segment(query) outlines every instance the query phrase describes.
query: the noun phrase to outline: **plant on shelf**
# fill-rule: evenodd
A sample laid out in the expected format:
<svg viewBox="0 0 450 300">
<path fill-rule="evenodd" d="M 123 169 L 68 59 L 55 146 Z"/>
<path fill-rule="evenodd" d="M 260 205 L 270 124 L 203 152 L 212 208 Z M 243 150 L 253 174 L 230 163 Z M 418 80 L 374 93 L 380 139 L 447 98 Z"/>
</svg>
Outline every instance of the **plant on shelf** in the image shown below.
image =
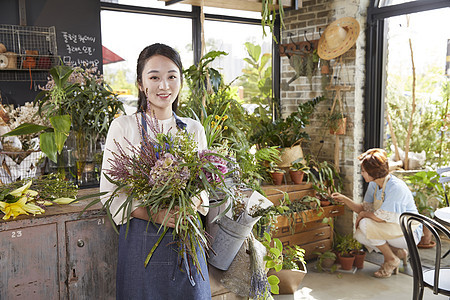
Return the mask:
<svg viewBox="0 0 450 300">
<path fill-rule="evenodd" d="M 315 160 L 308 156 L 306 159 L 311 169 L 307 180 L 313 183 L 313 187 L 319 195 L 326 197 L 327 199 L 331 199 L 330 195 L 335 192 L 340 192 L 343 186 L 342 179 L 333 164 L 326 161 L 319 162 Z"/>
<path fill-rule="evenodd" d="M 304 175 L 306 174 L 308 175 L 310 171 L 310 168 L 303 163 L 304 159 L 300 158 L 294 161 L 293 161 L 289 169 L 289 172 L 291 180 L 296 184 L 298 184 L 302 183 Z"/>
<path fill-rule="evenodd" d="M 294 293 L 297 289 L 307 272 L 304 258 L 305 250 L 297 245 L 291 247 L 289 246 L 284 249 L 281 241 L 277 238 L 272 239 L 269 233 L 265 232 L 264 235 L 264 239 L 261 243 L 266 247 L 267 255 L 263 258 L 266 263 L 266 268 L 269 269 L 268 276 L 268 280 L 271 287 L 271 293 L 278 294 Z"/>
<path fill-rule="evenodd" d="M 290 147 L 300 140 L 309 140 L 309 135 L 303 130 L 310 122 L 309 118 L 314 111 L 316 105 L 325 99 L 322 95 L 299 105 L 296 111 L 291 113 L 286 119 L 279 118 L 272 122 L 272 120 L 265 121 L 263 120 L 254 127 L 255 131 L 251 133 L 249 139 L 250 143 L 258 145 L 260 148 L 273 146 L 277 146 L 283 148 Z"/>
<path fill-rule="evenodd" d="M 269 173 L 271 177 L 274 184 L 275 185 L 281 185 L 283 181 L 285 173 L 286 173 L 284 169 L 278 168 L 275 161 L 271 161 L 269 164 L 267 172 Z"/>
</svg>

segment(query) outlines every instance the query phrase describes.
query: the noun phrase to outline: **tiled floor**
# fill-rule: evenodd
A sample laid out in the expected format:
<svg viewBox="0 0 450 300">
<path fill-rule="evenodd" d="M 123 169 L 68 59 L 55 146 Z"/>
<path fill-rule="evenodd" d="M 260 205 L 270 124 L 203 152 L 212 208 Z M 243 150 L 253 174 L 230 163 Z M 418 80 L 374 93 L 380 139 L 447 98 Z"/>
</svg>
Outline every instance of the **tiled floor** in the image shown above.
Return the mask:
<svg viewBox="0 0 450 300">
<path fill-rule="evenodd" d="M 286 300 L 290 299 L 301 300 L 381 300 L 408 300 L 412 299 L 412 289 L 413 279 L 411 276 L 401 273 L 397 275 L 393 275 L 389 278 L 383 279 L 374 278 L 373 274 L 380 266 L 366 261 L 363 269 L 357 271 L 353 274 L 343 273 L 336 272 L 332 274 L 328 273 L 320 273 L 315 270 L 314 264 L 308 263 L 308 273 L 305 277 L 298 291 L 293 295 L 279 295 L 274 297 L 275 300 Z M 430 289 L 425 289 L 424 300 L 446 300 L 450 298 L 439 295 L 434 295 Z"/>
</svg>

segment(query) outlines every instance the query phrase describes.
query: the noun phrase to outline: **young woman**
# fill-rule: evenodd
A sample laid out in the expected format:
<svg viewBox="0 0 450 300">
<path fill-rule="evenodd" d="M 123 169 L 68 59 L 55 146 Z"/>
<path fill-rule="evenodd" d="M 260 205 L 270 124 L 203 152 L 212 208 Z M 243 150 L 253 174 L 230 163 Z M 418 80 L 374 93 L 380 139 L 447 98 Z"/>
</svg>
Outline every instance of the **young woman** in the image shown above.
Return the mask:
<svg viewBox="0 0 450 300">
<path fill-rule="evenodd" d="M 399 216 L 404 212 L 411 212 L 418 213 L 412 194 L 406 184 L 401 180 L 394 176 L 389 174 L 389 169 L 387 156 L 385 151 L 381 149 L 370 149 L 358 157 L 361 162 L 361 173 L 365 181 L 370 183 L 364 197 L 364 203 L 356 203 L 349 198 L 339 193 L 333 193 L 332 197 L 341 203 L 346 205 L 352 210 L 358 214 L 355 225 L 356 229 L 354 237 L 370 251 L 375 250 L 381 252 L 384 257 L 384 262 L 379 270 L 374 273 L 375 277 L 382 278 L 390 277 L 392 273 L 397 274 L 401 258 L 406 265 L 407 253 L 407 245 L 399 224 Z M 422 234 L 422 229 L 418 227 L 415 231 L 416 235 L 415 239 L 417 244 Z"/>
<path fill-rule="evenodd" d="M 177 299 L 181 297 L 185 299 L 211 299 L 211 294 L 207 266 L 205 261 L 200 253 L 203 249 L 197 249 L 203 278 L 193 266 L 190 271 L 188 265 L 180 256 L 177 244 L 173 239 L 172 228 L 167 232 L 154 253 L 147 267 L 143 266 L 145 259 L 161 234 L 162 230 L 158 232 L 159 227 L 168 211 L 163 210 L 156 214 L 149 216 L 146 209 L 139 206 L 139 199 L 135 199 L 132 210 L 128 233 L 126 234 L 126 224 L 121 207 L 127 196 L 122 194 L 115 198 L 110 208 L 114 221 L 119 227 L 120 232 L 116 284 L 117 299 Z M 111 167 L 108 161 L 117 149 L 115 142 L 119 143 L 127 152 L 128 141 L 137 146 L 141 144 L 141 131 L 147 127 L 146 120 L 143 114 L 156 118 L 164 133 L 185 130 L 193 134 L 198 146 L 198 150 L 206 149 L 206 138 L 204 130 L 200 123 L 189 118 L 183 118 L 176 116 L 178 97 L 182 84 L 182 66 L 179 54 L 169 46 L 162 44 L 154 44 L 145 48 L 140 54 L 137 64 L 137 82 L 139 90 L 138 109 L 137 113 L 130 116 L 121 116 L 113 121 L 108 132 L 102 166 L 103 170 L 107 170 Z M 205 216 L 208 210 L 204 207 L 208 204 L 207 196 L 200 199 L 195 199 L 193 206 Z M 116 187 L 102 176 L 100 184 L 100 191 L 113 191 Z M 172 216 L 167 223 L 169 227 L 174 228 L 175 221 Z M 150 217 L 155 222 L 157 227 L 152 222 L 148 222 Z M 105 202 L 109 195 L 103 197 Z"/>
</svg>

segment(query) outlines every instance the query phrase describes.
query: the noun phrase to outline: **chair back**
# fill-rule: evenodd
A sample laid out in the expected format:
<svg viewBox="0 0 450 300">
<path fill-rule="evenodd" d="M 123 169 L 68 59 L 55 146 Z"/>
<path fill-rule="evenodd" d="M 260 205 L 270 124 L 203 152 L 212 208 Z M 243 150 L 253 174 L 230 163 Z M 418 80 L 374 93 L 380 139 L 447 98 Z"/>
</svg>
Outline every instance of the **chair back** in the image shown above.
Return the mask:
<svg viewBox="0 0 450 300">
<path fill-rule="evenodd" d="M 446 188 L 446 183 L 450 182 L 450 175 L 446 176 L 443 174 L 448 173 L 450 173 L 450 167 L 444 167 L 442 168 L 437 168 L 436 172 L 439 174 L 440 178 L 439 177 L 439 182 L 442 184 L 445 198 L 447 208 L 448 206 L 449 208 L 449 202 L 447 193 Z"/>
<path fill-rule="evenodd" d="M 430 230 L 436 241 L 435 254 L 435 260 L 433 284 L 433 293 L 438 295 L 439 285 L 439 279 L 441 266 L 442 248 L 441 238 L 439 234 L 440 233 L 450 239 L 450 231 L 444 226 L 430 218 L 419 214 L 406 212 L 401 214 L 400 219 L 400 225 L 406 240 L 410 255 L 411 265 L 413 272 L 414 279 L 417 280 L 423 284 L 424 281 L 422 268 L 422 264 L 417 245 L 414 239 L 414 229 L 413 225 L 419 223 Z"/>
</svg>

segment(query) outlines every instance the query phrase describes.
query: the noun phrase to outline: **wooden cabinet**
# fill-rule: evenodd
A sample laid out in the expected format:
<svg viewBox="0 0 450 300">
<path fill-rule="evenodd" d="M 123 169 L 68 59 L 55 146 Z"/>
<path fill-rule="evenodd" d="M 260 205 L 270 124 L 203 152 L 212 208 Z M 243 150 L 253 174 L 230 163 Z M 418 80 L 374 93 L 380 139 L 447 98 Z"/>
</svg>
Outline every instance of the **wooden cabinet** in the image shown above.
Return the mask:
<svg viewBox="0 0 450 300">
<path fill-rule="evenodd" d="M 297 213 L 291 219 L 285 216 L 278 216 L 274 236 L 280 239 L 284 246 L 300 245 L 305 251 L 305 259 L 310 259 L 316 257 L 315 252 L 323 252 L 332 249 L 333 233 L 332 227 L 333 217 L 344 214 L 344 207 L 340 205 L 332 205 L 330 206 L 322 207 Z M 283 192 L 288 194 L 290 201 L 297 201 L 306 195 L 315 195 L 315 192 L 311 184 L 304 183 L 299 185 L 265 186 L 263 188 L 269 200 L 278 205 L 284 196 Z M 323 222 L 324 218 L 328 218 L 328 222 Z"/>
<path fill-rule="evenodd" d="M 0 299 L 115 299 L 115 277 L 116 269 L 118 236 L 100 205 L 89 208 L 85 213 L 79 215 L 90 200 L 86 200 L 75 204 L 49 207 L 45 214 L 38 216 L 20 216 L 14 220 L 0 221 Z M 82 190 L 82 193 L 96 193 L 97 189 Z"/>
</svg>

